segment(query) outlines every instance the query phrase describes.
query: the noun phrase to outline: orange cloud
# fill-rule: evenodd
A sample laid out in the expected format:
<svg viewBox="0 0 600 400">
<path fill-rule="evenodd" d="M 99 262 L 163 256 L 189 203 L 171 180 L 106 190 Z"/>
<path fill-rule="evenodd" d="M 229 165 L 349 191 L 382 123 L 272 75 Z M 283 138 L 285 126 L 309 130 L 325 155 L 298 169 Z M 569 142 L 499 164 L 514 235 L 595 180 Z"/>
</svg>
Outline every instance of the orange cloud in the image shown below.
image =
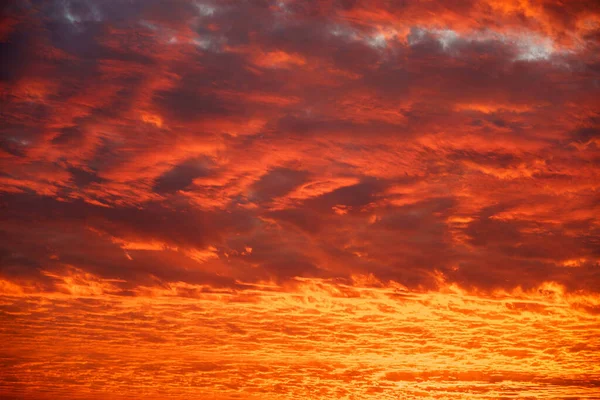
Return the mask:
<svg viewBox="0 0 600 400">
<path fill-rule="evenodd" d="M 397 2 L 382 1 L 222 2 L 210 1 L 118 2 L 52 0 L 31 6 L 14 4 L 4 9 L 0 31 L 0 335 L 3 344 L 0 397 L 36 399 L 104 398 L 343 399 L 555 397 L 594 398 L 598 388 L 599 257 L 600 229 L 600 146 L 599 68 L 600 9 L 593 1 L 516 0 Z"/>
<path fill-rule="evenodd" d="M 302 66 L 306 64 L 306 60 L 300 55 L 287 53 L 283 51 L 273 51 L 257 55 L 254 61 L 256 65 L 263 67 L 272 68 L 276 68 L 296 66 Z"/>
</svg>

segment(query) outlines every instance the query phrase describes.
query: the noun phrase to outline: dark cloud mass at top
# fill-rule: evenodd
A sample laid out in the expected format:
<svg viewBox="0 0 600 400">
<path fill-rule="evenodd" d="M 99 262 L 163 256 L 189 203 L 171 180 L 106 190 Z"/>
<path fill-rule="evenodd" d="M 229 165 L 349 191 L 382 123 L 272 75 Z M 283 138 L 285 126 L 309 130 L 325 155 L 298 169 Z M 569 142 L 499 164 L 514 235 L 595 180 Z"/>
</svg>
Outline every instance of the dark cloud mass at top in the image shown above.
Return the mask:
<svg viewBox="0 0 600 400">
<path fill-rule="evenodd" d="M 146 266 L 134 274 L 127 243 L 144 243 L 156 253 L 183 244 L 196 252 L 214 247 L 214 258 L 191 260 L 183 254 L 167 267 L 176 270 L 179 263 L 196 262 L 195 269 L 243 280 L 293 278 L 293 274 L 348 278 L 354 274 L 375 273 L 379 278 L 430 287 L 441 273 L 446 281 L 480 288 L 534 286 L 550 279 L 572 290 L 600 288 L 598 227 L 599 9 L 591 2 L 428 2 L 294 1 L 203 2 L 181 1 L 27 1 L 4 4 L 0 36 L 2 108 L 1 169 L 3 252 L 10 261 L 0 271 L 6 278 L 23 263 L 22 279 L 34 282 L 43 278 L 40 271 L 62 265 L 77 251 L 55 234 L 67 226 L 86 233 L 78 238 L 85 248 L 107 240 L 113 244 L 99 253 L 90 250 L 71 261 L 79 268 L 108 276 L 127 277 L 127 287 L 145 279 L 143 270 L 156 275 L 161 266 Z M 253 243 L 255 261 L 227 255 L 242 251 L 231 243 L 244 247 Z M 95 268 L 104 256 L 115 260 L 114 267 Z M 290 249 L 284 258 L 266 248 Z M 20 245 L 28 248 L 16 258 Z"/>
</svg>

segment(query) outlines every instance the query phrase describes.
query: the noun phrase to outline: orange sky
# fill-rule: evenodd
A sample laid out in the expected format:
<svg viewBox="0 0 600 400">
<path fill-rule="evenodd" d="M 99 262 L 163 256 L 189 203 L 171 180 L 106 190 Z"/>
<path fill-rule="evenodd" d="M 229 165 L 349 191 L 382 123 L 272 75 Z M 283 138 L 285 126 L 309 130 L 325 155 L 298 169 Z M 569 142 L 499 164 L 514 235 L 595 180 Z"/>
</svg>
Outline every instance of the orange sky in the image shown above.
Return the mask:
<svg viewBox="0 0 600 400">
<path fill-rule="evenodd" d="M 588 0 L 430 0 L 426 1 L 294 0 L 205 1 L 201 0 L 10 0 L 0 15 L 0 399 L 389 399 L 600 398 L 600 3 Z"/>
</svg>

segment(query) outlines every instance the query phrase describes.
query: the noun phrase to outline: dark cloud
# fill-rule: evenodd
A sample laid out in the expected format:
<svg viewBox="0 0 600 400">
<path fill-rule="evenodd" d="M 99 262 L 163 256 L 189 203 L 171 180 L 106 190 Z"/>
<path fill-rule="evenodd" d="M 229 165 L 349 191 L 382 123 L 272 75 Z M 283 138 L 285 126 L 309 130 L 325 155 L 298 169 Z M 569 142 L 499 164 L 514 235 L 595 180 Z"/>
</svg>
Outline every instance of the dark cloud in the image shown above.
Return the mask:
<svg viewBox="0 0 600 400">
<path fill-rule="evenodd" d="M 595 139 L 600 137 L 600 127 L 583 127 L 585 128 L 580 128 L 573 132 L 573 136 L 576 140 L 584 142 L 586 142 L 592 139 Z"/>
<path fill-rule="evenodd" d="M 307 181 L 309 177 L 308 171 L 302 171 L 286 168 L 275 168 L 264 175 L 250 187 L 250 198 L 260 202 L 269 201 L 273 199 L 287 194 L 291 191 Z"/>
<path fill-rule="evenodd" d="M 92 183 L 102 183 L 103 179 L 98 176 L 96 172 L 92 171 L 88 171 L 83 169 L 71 167 L 67 170 L 71 173 L 74 184 L 79 187 L 83 187 L 88 185 Z"/>
<path fill-rule="evenodd" d="M 80 142 L 83 138 L 84 135 L 80 128 L 76 126 L 66 127 L 61 129 L 57 136 L 52 139 L 52 144 L 63 145 Z"/>
<path fill-rule="evenodd" d="M 172 193 L 184 189 L 190 185 L 195 178 L 208 176 L 212 173 L 210 160 L 202 158 L 200 159 L 189 159 L 175 166 L 171 169 L 159 176 L 154 183 L 153 190 L 159 193 Z"/>
<path fill-rule="evenodd" d="M 213 115 L 224 116 L 231 112 L 226 106 L 215 94 L 206 92 L 202 89 L 204 85 L 196 80 L 189 81 L 191 82 L 184 81 L 180 86 L 168 91 L 158 92 L 155 96 L 156 103 L 170 116 L 178 120 L 187 121 L 209 117 Z"/>
<path fill-rule="evenodd" d="M 385 188 L 385 183 L 377 180 L 369 178 L 358 184 L 339 188 L 315 198 L 306 201 L 306 206 L 317 209 L 328 210 L 337 205 L 360 208 L 368 205 L 377 199 L 377 197 Z"/>
<path fill-rule="evenodd" d="M 62 1 L 13 3 L 2 12 L 7 23 L 0 33 L 1 93 L 0 186 L 3 192 L 6 244 L 1 257 L 14 273 L 22 263 L 24 274 L 38 274 L 43 264 L 59 269 L 65 262 L 105 277 L 121 276 L 135 284 L 157 280 L 206 281 L 228 286 L 237 279 L 287 281 L 297 276 L 347 277 L 353 273 L 370 273 L 416 287 L 435 287 L 438 274 L 469 287 L 532 286 L 551 279 L 572 288 L 592 286 L 598 256 L 596 188 L 598 93 L 597 29 L 590 23 L 599 11 L 588 2 L 527 4 L 465 1 L 416 3 L 375 1 L 241 2 L 137 1 Z M 214 271 L 222 269 L 225 279 L 219 283 Z"/>
<path fill-rule="evenodd" d="M 268 215 L 282 222 L 291 224 L 311 234 L 315 234 L 320 231 L 324 222 L 322 217 L 319 213 L 305 209 L 286 209 L 284 210 L 278 210 L 270 212 Z"/>
</svg>

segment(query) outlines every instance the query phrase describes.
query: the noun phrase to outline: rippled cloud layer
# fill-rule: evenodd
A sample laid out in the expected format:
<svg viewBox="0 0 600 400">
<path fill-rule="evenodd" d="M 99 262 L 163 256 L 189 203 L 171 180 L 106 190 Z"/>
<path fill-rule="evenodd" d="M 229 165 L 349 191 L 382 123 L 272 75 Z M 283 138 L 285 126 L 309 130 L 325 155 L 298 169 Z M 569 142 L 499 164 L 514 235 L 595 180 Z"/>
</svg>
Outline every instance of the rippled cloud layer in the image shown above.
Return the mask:
<svg viewBox="0 0 600 400">
<path fill-rule="evenodd" d="M 598 362 L 600 327 L 597 314 L 589 311 L 600 307 L 598 296 L 569 295 L 559 286 L 547 284 L 534 291 L 497 291 L 486 296 L 469 293 L 451 285 L 429 292 L 415 293 L 398 284 L 383 286 L 365 276 L 348 286 L 315 279 L 298 280 L 292 287 L 259 286 L 241 292 L 217 291 L 182 284 L 161 288 L 141 288 L 134 298 L 101 294 L 98 284 L 81 278 L 69 287 L 80 293 L 89 288 L 97 295 L 7 296 L 2 299 L 2 335 L 11 337 L 12 346 L 1 353 L 4 375 L 0 388 L 15 396 L 87 398 L 128 398 L 142 396 L 150 398 L 266 398 L 279 399 L 332 398 L 510 398 L 592 396 L 600 390 L 600 369 Z"/>
</svg>

